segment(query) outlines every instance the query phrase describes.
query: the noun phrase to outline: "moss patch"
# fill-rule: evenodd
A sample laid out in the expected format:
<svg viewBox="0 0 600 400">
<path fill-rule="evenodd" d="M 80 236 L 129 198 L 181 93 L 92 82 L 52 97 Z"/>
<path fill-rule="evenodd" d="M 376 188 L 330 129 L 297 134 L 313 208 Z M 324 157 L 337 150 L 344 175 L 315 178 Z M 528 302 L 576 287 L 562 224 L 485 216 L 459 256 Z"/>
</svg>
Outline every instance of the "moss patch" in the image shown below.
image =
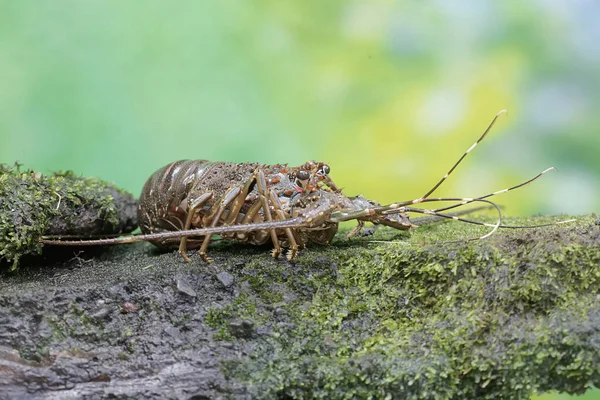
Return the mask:
<svg viewBox="0 0 600 400">
<path fill-rule="evenodd" d="M 344 240 L 345 227 L 331 246 L 306 248 L 293 263 L 270 258 L 270 249 L 221 240 L 209 249 L 215 263 L 205 264 L 191 250 L 192 263 L 184 263 L 176 251 L 161 253 L 148 243 L 84 250 L 78 258 L 50 265 L 43 259 L 0 278 L 0 359 L 21 357 L 11 364 L 5 387 L 15 398 L 22 393 L 22 380 L 43 380 L 45 384 L 29 392 L 38 395 L 69 385 L 72 398 L 100 396 L 166 398 L 286 398 L 529 399 L 533 393 L 552 391 L 579 393 L 593 385 L 600 386 L 600 221 L 592 214 L 570 224 L 523 230 L 502 230 L 486 240 L 456 242 L 486 232 L 458 222 L 424 226 L 409 233 L 382 228 L 370 236 Z M 507 220 L 514 225 L 540 224 L 566 218 L 538 217 Z M 102 387 L 90 379 L 90 370 L 97 380 L 111 379 Z M 135 379 L 136 385 L 122 384 Z"/>
<path fill-rule="evenodd" d="M 80 237 L 107 234 L 115 234 L 132 231 L 138 225 L 135 213 L 136 201 L 131 195 L 106 182 L 93 178 L 81 178 L 70 172 L 60 172 L 50 175 L 46 175 L 30 170 L 22 170 L 18 164 L 11 166 L 0 164 L 0 260 L 10 263 L 13 270 L 17 267 L 22 256 L 33 254 L 40 254 L 42 246 L 37 240 L 43 235 L 75 235 Z"/>
<path fill-rule="evenodd" d="M 286 288 L 307 288 L 312 295 L 277 306 L 287 308 L 287 323 L 276 328 L 276 333 L 247 362 L 228 364 L 227 372 L 257 388 L 255 395 L 266 398 L 440 398 L 529 398 L 533 391 L 557 390 L 581 394 L 590 384 L 600 384 L 600 310 L 597 303 L 600 290 L 600 230 L 591 216 L 569 226 L 556 226 L 524 231 L 504 231 L 489 240 L 466 243 L 444 243 L 457 234 L 456 225 L 448 224 L 425 228 L 397 244 L 372 244 L 370 250 L 349 247 L 338 254 L 337 265 L 331 265 L 330 249 L 306 251 L 302 262 L 312 266 L 299 274 L 280 275 L 275 281 Z M 475 227 L 459 226 L 461 238 L 480 235 Z M 545 222 L 538 218 L 512 222 L 520 224 Z M 262 300 L 260 287 L 253 285 Z"/>
</svg>

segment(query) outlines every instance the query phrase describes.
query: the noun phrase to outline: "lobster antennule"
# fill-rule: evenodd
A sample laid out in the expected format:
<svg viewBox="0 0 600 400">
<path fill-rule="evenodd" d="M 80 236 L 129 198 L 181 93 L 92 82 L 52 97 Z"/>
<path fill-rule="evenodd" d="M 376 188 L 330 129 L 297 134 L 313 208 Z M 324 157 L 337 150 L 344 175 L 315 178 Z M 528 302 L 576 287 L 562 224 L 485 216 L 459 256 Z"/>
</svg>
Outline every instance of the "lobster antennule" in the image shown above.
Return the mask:
<svg viewBox="0 0 600 400">
<path fill-rule="evenodd" d="M 410 220 L 414 227 L 419 227 L 431 224 L 445 220 L 446 218 L 433 215 L 427 215 L 427 216 L 412 218 Z M 455 211 L 451 213 L 448 213 L 448 215 L 453 216 L 461 216 L 476 213 L 482 211 L 486 211 L 494 208 L 491 206 L 482 205 L 482 206 L 475 207 L 463 210 Z M 505 208 L 501 205 L 497 205 L 502 209 Z"/>
<path fill-rule="evenodd" d="M 501 223 L 502 217 L 502 212 L 497 204 L 485 199 L 520 188 L 531 183 L 540 178 L 545 174 L 556 169 L 551 166 L 533 177 L 516 185 L 509 187 L 474 198 L 446 197 L 430 198 L 423 198 L 419 199 L 419 203 L 448 202 L 455 202 L 455 204 L 431 210 L 411 207 L 416 201 L 400 202 L 358 211 L 354 213 L 364 217 L 380 215 L 381 216 L 408 213 L 416 213 L 448 219 L 451 219 L 466 223 L 490 227 L 491 231 L 476 239 L 483 239 L 488 237 L 500 228 L 516 229 L 537 228 L 561 224 L 576 221 L 572 219 L 552 223 L 526 226 L 520 226 L 504 225 Z M 459 217 L 455 214 L 445 214 L 443 212 L 470 204 L 475 202 L 483 202 L 495 208 L 498 213 L 498 221 L 494 224 L 490 224 Z"/>
<path fill-rule="evenodd" d="M 445 207 L 435 209 L 432 211 L 440 212 L 445 211 L 466 205 L 471 203 L 476 202 L 520 188 L 531 183 L 540 178 L 545 174 L 554 170 L 554 167 L 550 167 L 539 173 L 533 177 L 516 185 L 509 187 L 480 196 L 472 198 L 468 197 L 460 198 L 462 197 L 442 197 L 421 199 L 418 203 L 445 202 L 457 202 L 455 204 Z M 396 213 L 389 210 L 394 210 L 410 206 L 416 204 L 414 200 L 411 201 L 408 201 L 393 203 L 387 205 L 374 208 L 374 213 L 381 213 L 385 214 Z"/>
<path fill-rule="evenodd" d="M 529 229 L 546 227 L 559 225 L 576 221 L 576 219 L 571 219 L 542 224 L 532 225 L 505 225 L 501 223 L 502 219 L 502 214 L 500 208 L 496 203 L 483 199 L 473 199 L 473 201 L 481 201 L 487 203 L 496 209 L 498 213 L 498 218 L 496 223 L 492 224 L 474 220 L 459 217 L 457 214 L 447 214 L 434 210 L 422 209 L 411 207 L 404 207 L 401 209 L 390 210 L 386 215 L 390 215 L 396 213 L 415 213 L 447 219 L 482 226 L 493 228 L 488 232 L 480 237 L 467 238 L 466 241 L 482 240 L 494 234 L 499 229 Z M 452 198 L 440 198 L 440 201 L 452 201 Z M 391 243 L 395 242 L 383 241 L 374 241 L 372 242 Z M 481 207 L 473 210 L 469 210 L 466 212 L 476 211 L 485 207 Z M 457 207 L 464 204 L 456 205 Z M 419 225 L 414 226 L 418 227 Z"/>
<path fill-rule="evenodd" d="M 549 167 L 535 176 L 525 181 L 513 186 L 509 187 L 474 198 L 477 199 L 484 199 L 511 191 L 520 188 L 529 184 L 540 178 L 547 173 L 555 170 L 555 167 Z M 463 206 L 461 205 L 469 204 L 471 199 L 466 199 L 458 204 L 442 208 L 435 209 L 438 211 L 444 211 L 458 207 Z M 431 198 L 427 200 L 436 200 Z"/>
<path fill-rule="evenodd" d="M 499 205 L 489 200 L 481 199 L 473 199 L 473 202 L 483 202 L 496 209 L 498 217 L 496 223 L 492 224 L 464 218 L 454 215 L 447 214 L 433 210 L 423 209 L 405 206 L 403 207 L 392 209 L 388 209 L 381 212 L 380 215 L 391 215 L 401 213 L 417 213 L 432 216 L 436 216 L 457 221 L 476 225 L 489 227 L 492 228 L 489 232 L 476 239 L 484 239 L 492 235 L 498 229 L 502 226 L 502 212 Z M 442 198 L 438 201 L 458 201 L 458 198 Z"/>
<path fill-rule="evenodd" d="M 435 209 L 433 210 L 410 207 L 404 207 L 388 210 L 381 214 L 384 215 L 391 215 L 401 213 L 416 213 L 439 217 L 446 219 L 450 219 L 466 223 L 483 226 L 494 227 L 497 225 L 459 217 L 459 213 L 451 214 L 446 214 L 440 211 L 464 205 L 468 203 L 462 203 L 442 209 Z M 575 218 L 548 223 L 532 225 L 511 225 L 499 224 L 495 230 L 499 228 L 506 229 L 528 229 L 545 227 L 564 224 L 574 222 L 578 220 Z M 469 203 L 474 202 L 486 202 L 497 210 L 499 214 L 499 218 L 502 216 L 500 206 L 496 203 L 480 198 L 470 199 Z M 431 201 L 459 201 L 461 198 L 438 198 L 434 199 L 427 199 Z M 479 207 L 475 209 L 464 211 L 467 213 L 478 211 L 488 208 L 489 207 Z"/>
<path fill-rule="evenodd" d="M 507 113 L 508 112 L 504 109 L 497 113 L 481 136 L 477 139 L 455 163 L 445 175 L 426 193 L 418 199 L 412 200 L 411 204 L 417 204 L 422 202 L 425 200 L 439 188 L 442 184 L 458 166 L 463 160 L 487 135 L 495 124 L 500 115 Z"/>
</svg>

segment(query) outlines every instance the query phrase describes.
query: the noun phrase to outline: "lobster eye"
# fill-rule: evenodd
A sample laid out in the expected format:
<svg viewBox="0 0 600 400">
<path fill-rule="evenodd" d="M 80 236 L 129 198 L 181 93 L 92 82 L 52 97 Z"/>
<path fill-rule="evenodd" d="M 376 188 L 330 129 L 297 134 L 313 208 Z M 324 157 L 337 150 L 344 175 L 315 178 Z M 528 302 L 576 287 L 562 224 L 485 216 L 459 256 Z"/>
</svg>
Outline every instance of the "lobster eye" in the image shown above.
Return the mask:
<svg viewBox="0 0 600 400">
<path fill-rule="evenodd" d="M 310 176 L 308 171 L 304 170 L 302 170 L 297 173 L 297 179 L 302 180 L 308 180 Z"/>
</svg>

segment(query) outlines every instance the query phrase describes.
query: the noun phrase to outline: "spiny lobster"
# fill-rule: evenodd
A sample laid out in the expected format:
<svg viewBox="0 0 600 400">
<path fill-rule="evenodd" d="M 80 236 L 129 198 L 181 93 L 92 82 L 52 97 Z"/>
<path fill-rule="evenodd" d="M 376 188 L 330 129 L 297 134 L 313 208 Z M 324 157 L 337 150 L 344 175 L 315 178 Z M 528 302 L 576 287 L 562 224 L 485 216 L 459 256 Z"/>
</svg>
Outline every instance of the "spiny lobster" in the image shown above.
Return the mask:
<svg viewBox="0 0 600 400">
<path fill-rule="evenodd" d="M 174 162 L 158 170 L 147 180 L 140 197 L 138 215 L 142 235 L 106 239 L 71 241 L 41 238 L 43 244 L 74 246 L 102 245 L 149 241 L 159 246 L 170 248 L 178 247 L 181 255 L 188 263 L 187 248 L 199 248 L 199 255 L 206 262 L 212 261 L 206 254 L 213 235 L 217 234 L 226 239 L 233 239 L 258 245 L 271 241 L 273 245 L 272 255 L 276 258 L 282 253 L 282 247 L 290 247 L 286 258 L 291 261 L 307 243 L 329 244 L 337 232 L 339 222 L 357 219 L 358 225 L 347 237 L 353 237 L 362 230 L 365 222 L 406 230 L 416 227 L 409 218 L 409 213 L 425 214 L 490 227 L 490 231 L 477 239 L 488 237 L 499 228 L 523 228 L 502 225 L 502 213 L 498 205 L 487 198 L 527 185 L 554 168 L 549 168 L 520 184 L 474 198 L 450 197 L 430 197 L 464 159 L 486 136 L 505 109 L 501 110 L 494 118 L 484 132 L 439 181 L 426 193 L 417 199 L 383 205 L 360 196 L 346 197 L 329 176 L 330 166 L 325 162 L 309 161 L 300 166 L 290 167 L 285 164 L 267 165 L 255 163 L 212 162 L 205 160 L 183 160 Z M 444 212 L 471 203 L 483 203 L 496 209 L 498 216 L 495 225 L 459 217 L 460 213 L 449 214 Z M 414 207 L 418 204 L 445 201 L 453 204 L 432 210 Z"/>
</svg>

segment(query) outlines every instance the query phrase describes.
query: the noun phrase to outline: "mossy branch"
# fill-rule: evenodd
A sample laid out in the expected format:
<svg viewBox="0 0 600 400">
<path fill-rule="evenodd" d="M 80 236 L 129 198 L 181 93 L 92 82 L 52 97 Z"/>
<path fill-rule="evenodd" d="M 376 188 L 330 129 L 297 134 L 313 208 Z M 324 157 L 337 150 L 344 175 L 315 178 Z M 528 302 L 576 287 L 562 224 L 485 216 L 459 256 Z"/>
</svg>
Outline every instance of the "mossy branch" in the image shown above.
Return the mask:
<svg viewBox="0 0 600 400">
<path fill-rule="evenodd" d="M 0 163 L 0 262 L 4 261 L 12 264 L 12 269 L 16 269 L 22 256 L 41 254 L 42 245 L 37 240 L 44 235 L 80 235 L 86 237 L 103 234 L 114 234 L 132 231 L 137 225 L 137 202 L 130 194 L 107 182 L 94 178 L 86 178 L 80 177 L 69 171 L 57 172 L 48 176 L 32 170 L 22 170 L 19 164 L 12 166 Z"/>
<path fill-rule="evenodd" d="M 60 294 L 47 290 L 44 272 L 32 278 L 25 267 L 0 285 L 0 303 L 7 308 L 5 314 L 27 328 L 36 320 L 28 317 L 26 295 L 35 298 L 37 320 L 49 321 L 60 330 L 48 338 L 32 330 L 31 338 L 14 337 L 11 342 L 24 357 L 33 358 L 40 343 L 64 355 L 76 347 L 99 352 L 105 362 L 92 368 L 113 379 L 101 388 L 102 392 L 136 397 L 144 394 L 143 387 L 153 387 L 156 397 L 196 393 L 211 397 L 222 396 L 276 398 L 434 398 L 439 399 L 528 398 L 536 391 L 582 392 L 592 385 L 600 386 L 600 223 L 594 215 L 579 218 L 575 223 L 535 229 L 503 230 L 487 240 L 468 242 L 455 240 L 480 236 L 479 228 L 453 222 L 427 226 L 405 233 L 382 228 L 371 237 L 336 240 L 332 246 L 306 248 L 294 263 L 269 258 L 269 250 L 225 241 L 210 248 L 216 261 L 208 266 L 194 257 L 193 264 L 183 263 L 177 253 L 154 254 L 149 243 L 107 249 L 101 259 L 79 263 L 74 272 L 66 268 L 76 260 L 52 267 L 44 265 L 37 271 L 61 271 Z M 75 396 L 98 394 L 100 389 L 94 383 L 86 384 L 67 374 L 87 374 L 91 364 L 62 356 L 63 381 L 79 381 Z M 127 317 L 107 317 L 98 310 L 98 298 L 105 304 L 122 304 L 123 298 L 137 306 Z M 566 218 L 540 217 L 508 220 L 515 225 L 541 224 Z M 121 381 L 143 365 L 145 371 L 160 371 L 141 375 L 125 392 Z M 186 374 L 167 373 L 174 357 Z M 155 388 L 157 374 L 170 382 L 169 387 Z M 156 342 L 157 332 L 173 332 L 167 340 Z M 54 311 L 52 304 L 63 304 L 67 298 L 68 311 Z M 20 304 L 20 318 L 10 314 L 14 304 Z M 203 357 L 210 347 L 210 361 Z"/>
</svg>

